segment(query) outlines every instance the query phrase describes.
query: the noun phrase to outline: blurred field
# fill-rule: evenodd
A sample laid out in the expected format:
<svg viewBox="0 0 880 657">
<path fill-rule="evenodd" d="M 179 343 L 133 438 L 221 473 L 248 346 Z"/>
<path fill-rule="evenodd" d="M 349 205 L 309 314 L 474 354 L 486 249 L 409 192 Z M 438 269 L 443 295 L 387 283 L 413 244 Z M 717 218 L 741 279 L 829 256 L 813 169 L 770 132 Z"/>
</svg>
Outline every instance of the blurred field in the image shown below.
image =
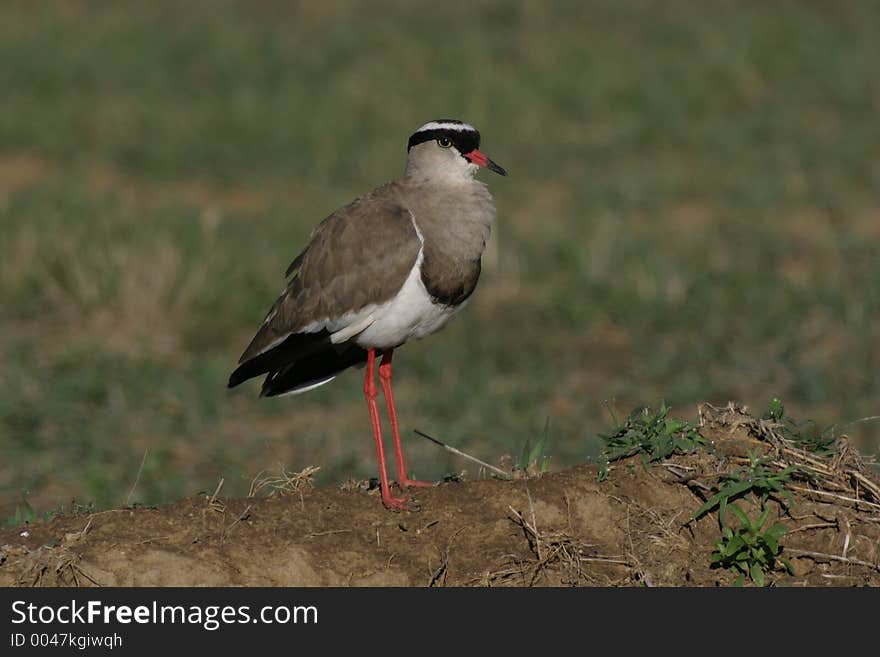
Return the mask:
<svg viewBox="0 0 880 657">
<path fill-rule="evenodd" d="M 284 270 L 318 220 L 359 193 L 401 173 L 409 132 L 433 117 L 461 117 L 482 129 L 484 151 L 512 172 L 508 179 L 487 176 L 498 205 L 497 231 L 471 306 L 444 332 L 404 348 L 395 360 L 398 404 L 414 473 L 425 479 L 468 467 L 409 433 L 421 428 L 489 461 L 517 451 L 550 420 L 550 450 L 555 468 L 595 454 L 594 434 L 610 424 L 606 403 L 619 412 L 663 398 L 690 417 L 696 401 L 740 400 L 759 410 L 778 395 L 793 415 L 840 427 L 867 453 L 878 451 L 880 421 L 850 422 L 880 414 L 880 45 L 880 4 L 873 2 L 668 2 L 289 3 L 279 2 L 4 2 L 0 17 L 0 520 L 12 514 L 24 491 L 37 511 L 72 503 L 160 502 L 212 488 L 223 475 L 225 495 L 243 494 L 259 470 L 320 464 L 323 484 L 374 473 L 374 455 L 358 371 L 304 396 L 257 401 L 255 385 L 228 393 L 225 378 L 282 285 Z"/>
</svg>

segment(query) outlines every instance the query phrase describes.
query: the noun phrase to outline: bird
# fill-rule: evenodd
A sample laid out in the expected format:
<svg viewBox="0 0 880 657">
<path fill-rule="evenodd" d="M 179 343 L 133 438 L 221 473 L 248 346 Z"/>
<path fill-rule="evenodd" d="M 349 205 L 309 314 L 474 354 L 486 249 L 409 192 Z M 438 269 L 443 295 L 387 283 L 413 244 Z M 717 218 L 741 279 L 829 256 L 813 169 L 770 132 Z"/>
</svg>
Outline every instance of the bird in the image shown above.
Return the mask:
<svg viewBox="0 0 880 657">
<path fill-rule="evenodd" d="M 506 177 L 507 171 L 480 151 L 480 132 L 470 124 L 456 119 L 439 119 L 426 122 L 409 137 L 404 176 L 373 189 L 325 218 L 313 231 L 306 246 L 287 268 L 285 287 L 240 358 L 228 381 L 229 389 L 264 374 L 260 397 L 305 393 L 327 383 L 350 367 L 365 367 L 364 389 L 378 461 L 381 499 L 386 509 L 411 510 L 406 498 L 393 495 L 389 483 L 377 400 L 376 369 L 383 394 L 392 434 L 398 487 L 403 490 L 434 485 L 408 478 L 392 387 L 392 357 L 395 350 L 409 340 L 419 339 L 442 329 L 462 308 L 474 292 L 481 270 L 481 258 L 491 231 L 495 213 L 494 202 L 486 184 L 474 179 L 477 171 L 484 168 Z"/>
</svg>

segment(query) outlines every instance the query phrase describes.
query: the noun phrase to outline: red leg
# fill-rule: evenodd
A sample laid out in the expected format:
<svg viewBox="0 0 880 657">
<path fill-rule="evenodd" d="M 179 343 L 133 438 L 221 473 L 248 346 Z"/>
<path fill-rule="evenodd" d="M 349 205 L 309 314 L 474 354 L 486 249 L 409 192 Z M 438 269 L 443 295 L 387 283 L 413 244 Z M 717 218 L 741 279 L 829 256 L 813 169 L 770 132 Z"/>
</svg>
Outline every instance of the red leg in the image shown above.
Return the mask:
<svg viewBox="0 0 880 657">
<path fill-rule="evenodd" d="M 392 369 L 391 365 L 393 348 L 383 352 L 382 360 L 379 368 L 379 377 L 385 399 L 393 436 L 398 475 L 398 483 L 402 488 L 415 487 L 432 487 L 434 483 L 409 479 L 406 468 L 399 431 L 396 409 L 394 402 L 391 382 L 392 376 Z"/>
<path fill-rule="evenodd" d="M 387 474 L 383 443 L 381 433 L 381 426 L 378 408 L 376 401 L 378 394 L 374 378 L 375 362 L 375 350 L 369 349 L 364 386 L 364 393 L 366 398 L 374 436 L 378 460 L 382 501 L 385 506 L 392 509 L 407 510 L 405 499 L 391 496 Z"/>
</svg>

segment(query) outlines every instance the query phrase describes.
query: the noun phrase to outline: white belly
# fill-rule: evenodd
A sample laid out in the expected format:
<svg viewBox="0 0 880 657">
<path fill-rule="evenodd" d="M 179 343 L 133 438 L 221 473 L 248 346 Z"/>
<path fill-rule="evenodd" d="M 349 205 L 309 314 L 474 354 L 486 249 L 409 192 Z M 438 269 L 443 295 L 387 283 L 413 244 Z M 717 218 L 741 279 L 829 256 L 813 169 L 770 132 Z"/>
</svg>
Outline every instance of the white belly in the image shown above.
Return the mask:
<svg viewBox="0 0 880 657">
<path fill-rule="evenodd" d="M 398 294 L 388 302 L 370 309 L 369 314 L 373 317 L 371 322 L 355 339 L 355 343 L 364 348 L 388 349 L 400 345 L 408 340 L 421 338 L 442 328 L 464 305 L 452 306 L 434 303 L 422 282 L 420 273 L 422 257 L 421 252 L 416 263 Z"/>
</svg>

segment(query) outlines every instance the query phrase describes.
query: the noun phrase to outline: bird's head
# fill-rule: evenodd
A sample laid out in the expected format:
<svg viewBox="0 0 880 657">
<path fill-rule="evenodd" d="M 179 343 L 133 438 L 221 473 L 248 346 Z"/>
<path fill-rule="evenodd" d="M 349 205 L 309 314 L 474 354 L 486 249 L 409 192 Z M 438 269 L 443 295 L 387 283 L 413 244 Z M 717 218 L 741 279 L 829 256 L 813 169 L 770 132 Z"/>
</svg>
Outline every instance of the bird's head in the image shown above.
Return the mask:
<svg viewBox="0 0 880 657">
<path fill-rule="evenodd" d="M 409 138 L 406 173 L 434 179 L 442 178 L 452 180 L 460 179 L 470 180 L 481 166 L 504 176 L 508 173 L 479 150 L 480 134 L 474 127 L 461 121 L 450 119 L 440 119 L 424 124 Z"/>
</svg>

